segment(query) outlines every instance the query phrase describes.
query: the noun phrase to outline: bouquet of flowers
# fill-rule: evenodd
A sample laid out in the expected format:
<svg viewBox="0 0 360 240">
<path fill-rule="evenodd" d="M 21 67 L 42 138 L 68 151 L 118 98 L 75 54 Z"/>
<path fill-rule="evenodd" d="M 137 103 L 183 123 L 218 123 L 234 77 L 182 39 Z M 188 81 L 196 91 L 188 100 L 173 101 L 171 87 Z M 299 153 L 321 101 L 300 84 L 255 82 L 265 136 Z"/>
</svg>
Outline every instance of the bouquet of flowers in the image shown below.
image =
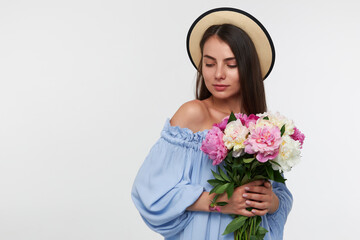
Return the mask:
<svg viewBox="0 0 360 240">
<path fill-rule="evenodd" d="M 232 113 L 218 124 L 214 124 L 207 134 L 200 149 L 213 161 L 213 165 L 217 165 L 217 173 L 212 171 L 214 178 L 208 181 L 213 187 L 209 194 L 215 193 L 215 197 L 209 207 L 213 210 L 219 211 L 219 206 L 224 206 L 228 202 L 217 202 L 217 198 L 222 194 L 226 192 L 229 199 L 232 195 L 235 188 L 250 182 L 261 179 L 272 180 L 278 182 L 284 183 L 286 179 L 284 179 L 281 173 L 289 170 L 300 161 L 300 150 L 303 144 L 305 136 L 295 127 L 293 122 L 278 113 L 274 114 L 269 112 L 255 115 L 236 114 Z M 234 240 L 253 239 L 257 240 L 263 239 L 267 231 L 265 228 L 260 227 L 261 220 L 261 216 L 248 217 L 240 215 L 233 215 L 234 220 L 229 223 L 223 234 L 224 235 L 234 232 Z"/>
</svg>

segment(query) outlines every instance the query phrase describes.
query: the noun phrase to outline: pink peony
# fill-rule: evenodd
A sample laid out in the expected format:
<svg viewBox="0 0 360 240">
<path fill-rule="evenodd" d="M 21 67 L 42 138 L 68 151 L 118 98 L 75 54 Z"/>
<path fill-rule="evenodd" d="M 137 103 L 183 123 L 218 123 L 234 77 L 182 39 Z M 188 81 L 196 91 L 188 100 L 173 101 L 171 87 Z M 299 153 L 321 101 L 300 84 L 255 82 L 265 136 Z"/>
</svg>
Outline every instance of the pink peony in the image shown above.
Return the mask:
<svg viewBox="0 0 360 240">
<path fill-rule="evenodd" d="M 281 133 L 277 126 L 268 125 L 264 125 L 264 126 L 252 128 L 247 140 L 244 142 L 245 146 L 245 152 L 251 154 L 256 154 L 256 159 L 260 162 L 265 162 L 269 160 L 273 159 L 278 155 L 281 142 L 282 142 Z"/>
<path fill-rule="evenodd" d="M 293 140 L 301 142 L 300 143 L 300 148 L 302 148 L 305 137 L 306 136 L 302 133 L 295 127 L 294 128 L 294 133 L 290 136 Z"/>
<path fill-rule="evenodd" d="M 259 119 L 259 117 L 253 114 L 252 114 L 248 116 L 245 114 L 240 113 L 236 113 L 234 114 L 236 118 L 241 120 L 242 124 L 247 127 L 249 127 L 249 123 L 251 122 L 256 123 L 257 119 Z M 229 116 L 227 116 L 219 123 L 212 125 L 218 127 L 222 131 L 224 131 L 228 122 L 229 118 Z"/>
<path fill-rule="evenodd" d="M 204 142 L 203 140 L 202 145 L 200 148 L 203 152 L 209 156 L 209 158 L 213 160 L 213 165 L 217 165 L 221 163 L 228 153 L 226 148 L 223 142 L 223 138 L 224 134 L 223 133 L 220 129 L 219 127 L 213 126 L 209 131 L 206 136 Z"/>
<path fill-rule="evenodd" d="M 253 114 L 251 114 L 248 116 L 244 114 L 243 114 L 241 118 L 240 118 L 244 126 L 245 125 L 248 129 L 249 127 L 249 125 L 252 124 L 256 124 L 256 123 L 259 118 L 259 117 Z"/>
<path fill-rule="evenodd" d="M 220 123 L 216 123 L 212 126 L 214 127 L 218 127 L 221 131 L 225 131 L 224 130 L 226 127 L 229 117 L 228 115 L 227 117 L 225 117 Z"/>
</svg>

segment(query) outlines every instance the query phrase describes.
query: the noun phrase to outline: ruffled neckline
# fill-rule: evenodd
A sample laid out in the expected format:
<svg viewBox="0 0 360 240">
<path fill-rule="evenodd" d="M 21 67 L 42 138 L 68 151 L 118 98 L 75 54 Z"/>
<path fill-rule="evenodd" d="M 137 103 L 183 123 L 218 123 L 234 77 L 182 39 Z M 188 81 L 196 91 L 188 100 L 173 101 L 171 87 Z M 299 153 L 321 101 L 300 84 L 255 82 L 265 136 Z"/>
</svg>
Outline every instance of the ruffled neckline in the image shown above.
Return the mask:
<svg viewBox="0 0 360 240">
<path fill-rule="evenodd" d="M 202 142 L 205 138 L 207 133 L 209 130 L 207 129 L 200 131 L 194 133 L 193 131 L 188 128 L 184 128 L 177 126 L 172 126 L 170 123 L 170 118 L 167 118 L 163 129 L 161 135 L 163 137 L 168 141 L 179 145 L 185 145 L 189 147 L 198 148 L 196 149 L 200 148 Z"/>
</svg>

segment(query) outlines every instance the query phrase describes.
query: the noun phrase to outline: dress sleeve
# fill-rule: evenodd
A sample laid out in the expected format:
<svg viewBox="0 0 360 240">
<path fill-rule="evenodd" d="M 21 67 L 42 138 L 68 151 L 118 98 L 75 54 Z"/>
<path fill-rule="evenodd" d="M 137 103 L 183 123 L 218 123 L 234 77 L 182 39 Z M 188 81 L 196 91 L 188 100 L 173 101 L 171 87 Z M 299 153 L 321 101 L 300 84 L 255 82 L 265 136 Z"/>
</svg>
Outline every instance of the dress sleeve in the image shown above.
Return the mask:
<svg viewBox="0 0 360 240">
<path fill-rule="evenodd" d="M 152 148 L 149 153 L 139 171 L 135 179 L 132 190 L 132 198 L 135 205 L 139 211 L 146 224 L 153 230 L 159 233 L 165 237 L 169 237 L 177 234 L 185 228 L 191 220 L 193 216 L 191 211 L 186 211 L 186 208 L 195 202 L 204 190 L 202 186 L 193 183 L 191 175 L 192 171 L 193 161 L 199 160 L 199 144 L 202 136 L 193 133 L 188 129 L 170 126 L 169 119 L 162 132 L 161 137 Z"/>
<path fill-rule="evenodd" d="M 273 191 L 277 196 L 279 199 L 279 206 L 277 210 L 272 214 L 267 214 L 267 219 L 270 227 L 270 231 L 272 235 L 271 239 L 283 239 L 283 233 L 285 222 L 286 224 L 287 217 L 292 207 L 293 199 L 292 195 L 284 183 L 274 182 L 272 183 L 273 187 Z"/>
</svg>

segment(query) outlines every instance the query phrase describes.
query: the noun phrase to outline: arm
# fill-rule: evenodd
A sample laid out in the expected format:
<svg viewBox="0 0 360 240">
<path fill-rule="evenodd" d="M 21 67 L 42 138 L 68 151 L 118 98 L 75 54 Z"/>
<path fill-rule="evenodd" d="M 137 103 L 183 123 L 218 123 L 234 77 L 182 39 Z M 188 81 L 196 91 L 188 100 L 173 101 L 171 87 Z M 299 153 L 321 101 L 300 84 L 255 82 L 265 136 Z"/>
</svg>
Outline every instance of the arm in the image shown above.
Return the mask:
<svg viewBox="0 0 360 240">
<path fill-rule="evenodd" d="M 270 214 L 267 215 L 269 221 L 269 225 L 270 224 L 274 225 L 273 230 L 277 229 L 282 232 L 281 233 L 282 235 L 283 228 L 286 222 L 287 218 L 288 215 L 291 210 L 293 201 L 293 199 L 292 195 L 288 189 L 285 184 L 277 182 L 273 182 L 273 191 L 277 196 L 279 200 L 279 204 L 278 208 L 274 213 Z"/>
<path fill-rule="evenodd" d="M 276 195 L 272 191 L 271 185 L 269 182 L 265 182 L 260 180 L 243 185 L 235 189 L 233 195 L 229 200 L 226 193 L 222 194 L 217 201 L 220 202 L 228 202 L 228 204 L 220 207 L 222 213 L 227 214 L 236 214 L 251 217 L 257 215 L 264 215 L 269 212 L 272 213 L 276 211 L 279 205 L 279 201 Z M 209 205 L 211 201 L 215 196 L 215 194 L 210 194 L 207 192 L 203 192 L 200 196 L 195 203 L 188 207 L 187 210 L 192 211 L 209 211 Z M 257 208 L 250 212 L 245 209 L 249 207 Z"/>
<path fill-rule="evenodd" d="M 161 234 L 165 237 L 170 237 L 177 234 L 183 230 L 193 218 L 193 213 L 185 210 L 190 205 L 196 201 L 203 192 L 203 186 L 192 184 L 190 175 L 191 171 L 191 161 L 198 158 L 197 152 L 192 150 L 169 142 L 162 137 L 151 150 L 139 171 L 134 182 L 132 192 L 132 198 L 135 205 L 139 211 L 146 224 L 153 230 Z"/>
<path fill-rule="evenodd" d="M 203 120 L 194 113 L 199 114 L 197 101 L 195 105 L 186 103 L 180 108 L 174 116 L 171 123 L 167 121 L 161 134 L 161 138 L 153 147 L 144 162 L 138 173 L 133 185 L 132 194 L 132 198 L 135 204 L 146 224 L 153 230 L 161 234 L 165 237 L 170 237 L 179 233 L 189 224 L 193 217 L 193 213 L 185 209 L 195 202 L 203 192 L 204 190 L 202 185 L 196 184 L 192 181 L 192 175 L 193 162 L 199 159 L 201 152 L 198 148 L 199 142 L 193 141 L 195 132 L 201 125 L 188 125 L 188 122 L 193 123 L 199 123 L 192 120 L 194 117 L 198 122 Z"/>
</svg>

